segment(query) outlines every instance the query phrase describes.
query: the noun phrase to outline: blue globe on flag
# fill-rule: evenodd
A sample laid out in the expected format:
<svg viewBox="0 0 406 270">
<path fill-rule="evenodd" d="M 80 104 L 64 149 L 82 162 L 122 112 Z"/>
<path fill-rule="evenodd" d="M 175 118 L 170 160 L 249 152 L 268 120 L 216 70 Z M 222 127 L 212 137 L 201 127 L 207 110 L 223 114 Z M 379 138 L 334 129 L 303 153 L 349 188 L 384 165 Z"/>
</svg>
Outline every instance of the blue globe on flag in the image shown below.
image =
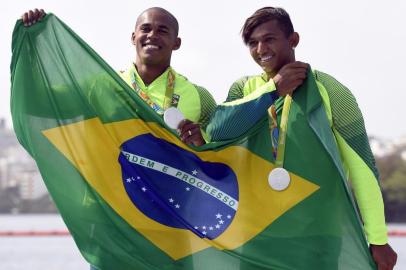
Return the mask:
<svg viewBox="0 0 406 270">
<path fill-rule="evenodd" d="M 122 144 L 119 159 L 122 170 L 122 178 L 126 192 L 136 207 L 148 217 L 164 225 L 177 228 L 188 229 L 202 238 L 214 239 L 223 233 L 233 220 L 238 207 L 238 184 L 236 176 L 230 167 L 224 164 L 204 161 L 194 154 L 173 144 L 149 134 L 145 134 L 133 138 Z"/>
</svg>

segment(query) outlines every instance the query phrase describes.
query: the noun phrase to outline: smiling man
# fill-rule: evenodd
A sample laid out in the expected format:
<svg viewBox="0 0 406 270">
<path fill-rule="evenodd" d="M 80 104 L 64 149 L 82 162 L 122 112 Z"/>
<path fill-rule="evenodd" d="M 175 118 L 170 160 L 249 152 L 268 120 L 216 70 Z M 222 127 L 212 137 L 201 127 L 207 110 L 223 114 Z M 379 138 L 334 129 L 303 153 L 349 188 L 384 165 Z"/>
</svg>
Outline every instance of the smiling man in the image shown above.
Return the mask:
<svg viewBox="0 0 406 270">
<path fill-rule="evenodd" d="M 136 92 L 157 114 L 162 116 L 164 111 L 170 107 L 177 107 L 183 114 L 188 121 L 184 121 L 180 126 L 180 134 L 183 142 L 197 146 L 205 144 L 205 140 L 203 137 L 204 131 L 212 113 L 216 107 L 216 103 L 207 90 L 190 82 L 183 76 L 179 74 L 170 66 L 171 60 L 172 52 L 180 48 L 181 44 L 181 40 L 178 36 L 179 27 L 176 18 L 166 10 L 158 7 L 154 7 L 146 10 L 137 18 L 135 29 L 131 36 L 132 43 L 136 50 L 136 55 L 128 70 L 119 73 L 120 75 Z M 40 21 L 46 15 L 44 11 L 36 9 L 27 12 L 21 17 L 26 28 Z M 98 269 L 92 266 L 91 269 Z"/>
<path fill-rule="evenodd" d="M 211 116 L 216 107 L 216 103 L 210 93 L 204 88 L 189 82 L 187 78 L 179 74 L 170 66 L 171 60 L 172 52 L 179 49 L 181 45 L 181 40 L 178 36 L 179 26 L 177 19 L 168 11 L 159 7 L 153 7 L 142 12 L 137 19 L 134 32 L 132 34 L 131 39 L 136 51 L 135 59 L 131 64 L 128 69 L 119 74 L 155 112 L 162 116 L 165 110 L 171 107 L 177 107 L 183 114 L 187 120 L 182 122 L 179 127 L 180 136 L 183 142 L 193 145 L 198 146 L 205 144 L 205 140 L 203 135 Z M 45 15 L 45 11 L 36 9 L 26 12 L 22 17 L 25 26 L 30 26 L 41 20 Z"/>
<path fill-rule="evenodd" d="M 205 143 L 202 133 L 205 129 L 212 113 L 216 107 L 216 103 L 210 93 L 204 88 L 191 83 L 183 76 L 177 73 L 170 65 L 172 52 L 179 49 L 181 45 L 181 40 L 178 36 L 179 28 L 178 22 L 174 16 L 165 9 L 157 7 L 153 7 L 142 12 L 138 18 L 131 38 L 132 42 L 136 49 L 136 56 L 135 60 L 126 71 L 122 72 L 121 76 L 139 95 L 148 104 L 161 116 L 166 108 L 173 107 L 177 107 L 189 121 L 182 123 L 180 127 L 180 134 L 181 138 L 185 143 L 199 146 Z"/>
<path fill-rule="evenodd" d="M 241 78 L 233 84 L 228 94 L 227 102 L 219 106 L 208 128 L 208 133 L 214 141 L 231 139 L 247 132 L 260 119 L 267 115 L 269 116 L 270 128 L 273 152 L 276 160 L 275 164 L 283 169 L 283 160 L 286 134 L 283 129 L 288 129 L 289 104 L 293 101 L 289 98 L 277 99 L 276 92 L 291 93 L 304 82 L 307 74 L 307 65 L 295 60 L 295 49 L 299 43 L 299 34 L 295 32 L 289 14 L 282 8 L 266 7 L 256 11 L 253 15 L 246 20 L 242 30 L 242 37 L 254 61 L 265 71 L 259 75 Z M 369 243 L 372 256 L 379 270 L 392 270 L 395 264 L 397 256 L 388 243 L 387 231 L 385 222 L 383 201 L 378 182 L 378 173 L 370 147 L 361 112 L 352 93 L 344 86 L 328 74 L 316 70 L 312 71 L 322 102 L 326 116 L 336 143 L 333 147 L 337 147 L 341 156 L 343 169 L 351 181 L 364 225 L 364 230 Z M 246 105 L 246 118 L 237 125 L 230 125 L 235 120 L 235 116 L 232 112 L 237 111 L 234 107 L 242 107 Z M 286 116 L 286 126 L 282 128 L 284 115 Z M 277 118 L 277 111 L 281 117 L 280 124 Z M 292 123 L 289 128 L 296 127 Z"/>
</svg>

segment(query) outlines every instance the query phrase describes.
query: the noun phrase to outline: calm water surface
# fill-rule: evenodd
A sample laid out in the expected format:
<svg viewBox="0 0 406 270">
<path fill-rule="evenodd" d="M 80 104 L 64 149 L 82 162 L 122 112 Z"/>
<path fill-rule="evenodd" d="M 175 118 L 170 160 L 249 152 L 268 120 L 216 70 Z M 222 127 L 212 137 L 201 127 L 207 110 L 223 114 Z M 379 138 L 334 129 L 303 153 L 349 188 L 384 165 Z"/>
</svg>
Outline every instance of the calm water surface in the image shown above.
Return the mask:
<svg viewBox="0 0 406 270">
<path fill-rule="evenodd" d="M 56 237 L 0 237 L 0 270 L 89 270 L 89 266 L 81 256 L 73 240 L 70 236 Z M 35 230 L 39 231 L 50 230 L 67 230 L 61 218 L 57 215 L 22 215 L 18 216 L 0 215 L 0 231 L 14 231 Z M 396 270 L 406 270 L 406 237 L 390 237 L 390 243 L 399 255 Z M 397 225 L 390 225 L 388 229 L 392 229 L 406 231 L 406 224 L 401 224 Z"/>
</svg>

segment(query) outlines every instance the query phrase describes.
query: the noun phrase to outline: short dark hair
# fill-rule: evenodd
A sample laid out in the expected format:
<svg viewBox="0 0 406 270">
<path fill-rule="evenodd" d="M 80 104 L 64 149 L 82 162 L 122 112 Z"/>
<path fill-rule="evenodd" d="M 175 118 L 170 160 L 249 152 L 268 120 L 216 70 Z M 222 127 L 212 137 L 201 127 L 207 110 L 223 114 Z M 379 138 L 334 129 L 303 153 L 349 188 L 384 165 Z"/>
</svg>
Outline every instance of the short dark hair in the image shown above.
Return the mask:
<svg viewBox="0 0 406 270">
<path fill-rule="evenodd" d="M 171 20 L 174 27 L 176 37 L 178 36 L 179 30 L 179 24 L 175 16 L 172 14 L 167 10 L 163 8 L 159 7 L 152 7 L 145 10 L 138 16 L 137 21 L 135 27 L 135 28 L 137 27 L 139 18 L 145 13 L 149 11 L 154 10 L 158 11 L 167 15 L 170 19 Z"/>
<path fill-rule="evenodd" d="M 282 8 L 276 7 L 265 7 L 260 9 L 259 9 L 245 21 L 244 25 L 241 31 L 242 37 L 245 44 L 247 44 L 250 37 L 255 28 L 264 23 L 273 20 L 277 21 L 281 29 L 288 38 L 294 31 L 293 25 L 290 18 L 289 14 Z"/>
</svg>

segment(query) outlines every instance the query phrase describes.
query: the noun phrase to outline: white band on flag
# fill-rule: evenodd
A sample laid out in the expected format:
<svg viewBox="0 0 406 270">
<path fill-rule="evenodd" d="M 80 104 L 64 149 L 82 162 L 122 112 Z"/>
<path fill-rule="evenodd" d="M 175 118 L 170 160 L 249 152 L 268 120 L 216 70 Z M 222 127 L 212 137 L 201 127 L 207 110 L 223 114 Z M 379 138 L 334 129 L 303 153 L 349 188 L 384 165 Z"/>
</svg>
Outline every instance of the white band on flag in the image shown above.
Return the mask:
<svg viewBox="0 0 406 270">
<path fill-rule="evenodd" d="M 121 152 L 126 158 L 129 162 L 157 171 L 161 172 L 178 179 L 194 187 L 199 189 L 204 192 L 218 200 L 222 203 L 233 209 L 237 212 L 238 205 L 238 201 L 230 195 L 209 184 L 193 175 L 187 173 L 183 171 L 153 160 L 140 156 L 124 151 Z"/>
</svg>

